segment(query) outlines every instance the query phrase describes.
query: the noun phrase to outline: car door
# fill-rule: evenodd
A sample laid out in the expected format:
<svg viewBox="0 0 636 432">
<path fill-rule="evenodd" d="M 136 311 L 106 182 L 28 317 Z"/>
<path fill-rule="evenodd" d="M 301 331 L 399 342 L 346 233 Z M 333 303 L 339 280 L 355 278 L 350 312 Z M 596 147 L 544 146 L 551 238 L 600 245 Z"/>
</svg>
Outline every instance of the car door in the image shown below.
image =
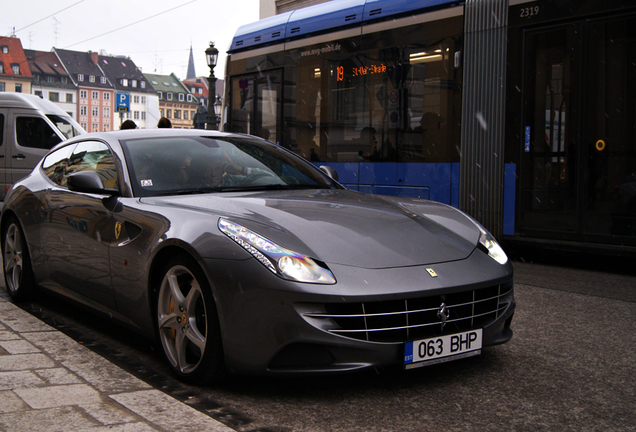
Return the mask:
<svg viewBox="0 0 636 432">
<path fill-rule="evenodd" d="M 42 202 L 44 218 L 40 228 L 43 244 L 56 249 L 50 252 L 48 263 L 50 277 L 54 283 L 72 291 L 84 297 L 95 301 L 112 309 L 116 309 L 115 298 L 113 294 L 109 263 L 109 247 L 114 238 L 113 214 L 104 204 L 105 195 L 74 192 L 66 188 L 66 178 L 72 173 L 82 171 L 94 171 L 98 173 L 106 188 L 118 188 L 119 176 L 112 153 L 106 143 L 90 140 L 77 143 L 63 167 L 58 161 L 57 168 L 49 167 L 45 159 L 42 170 L 58 185 L 44 195 Z"/>
</svg>

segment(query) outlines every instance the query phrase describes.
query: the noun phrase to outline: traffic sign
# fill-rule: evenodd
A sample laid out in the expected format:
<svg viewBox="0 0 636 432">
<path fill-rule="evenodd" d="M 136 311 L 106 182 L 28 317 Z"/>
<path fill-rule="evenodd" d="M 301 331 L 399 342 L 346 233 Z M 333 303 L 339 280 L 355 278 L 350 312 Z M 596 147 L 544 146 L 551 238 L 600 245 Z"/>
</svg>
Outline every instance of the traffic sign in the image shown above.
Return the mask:
<svg viewBox="0 0 636 432">
<path fill-rule="evenodd" d="M 116 94 L 116 108 L 118 112 L 128 112 L 130 108 L 130 93 L 118 92 Z"/>
</svg>

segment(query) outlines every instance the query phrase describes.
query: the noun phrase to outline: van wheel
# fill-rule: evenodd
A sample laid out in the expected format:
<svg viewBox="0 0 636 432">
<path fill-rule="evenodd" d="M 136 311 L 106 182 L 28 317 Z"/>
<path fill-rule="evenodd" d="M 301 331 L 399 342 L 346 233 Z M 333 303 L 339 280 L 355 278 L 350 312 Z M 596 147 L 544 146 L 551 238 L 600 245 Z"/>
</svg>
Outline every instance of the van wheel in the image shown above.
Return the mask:
<svg viewBox="0 0 636 432">
<path fill-rule="evenodd" d="M 8 292 L 14 301 L 23 301 L 28 299 L 32 296 L 35 286 L 31 264 L 27 246 L 23 231 L 18 221 L 12 217 L 5 226 L 3 234 L 3 253 L 5 285 Z"/>
</svg>

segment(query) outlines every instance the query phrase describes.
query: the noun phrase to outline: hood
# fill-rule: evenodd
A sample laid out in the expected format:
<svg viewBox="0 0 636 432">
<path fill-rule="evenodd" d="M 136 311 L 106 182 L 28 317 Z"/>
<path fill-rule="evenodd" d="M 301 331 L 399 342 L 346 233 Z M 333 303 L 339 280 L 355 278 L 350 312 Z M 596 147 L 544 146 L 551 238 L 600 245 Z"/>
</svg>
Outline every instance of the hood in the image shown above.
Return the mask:
<svg viewBox="0 0 636 432">
<path fill-rule="evenodd" d="M 181 208 L 190 211 L 207 212 L 215 216 L 215 223 L 220 216 L 242 225 L 265 237 L 283 247 L 325 262 L 365 268 L 384 268 L 423 265 L 466 259 L 472 252 L 479 240 L 479 230 L 471 220 L 462 213 L 451 207 L 430 201 L 363 194 L 345 190 L 253 192 L 179 196 L 141 199 L 144 203 Z"/>
</svg>

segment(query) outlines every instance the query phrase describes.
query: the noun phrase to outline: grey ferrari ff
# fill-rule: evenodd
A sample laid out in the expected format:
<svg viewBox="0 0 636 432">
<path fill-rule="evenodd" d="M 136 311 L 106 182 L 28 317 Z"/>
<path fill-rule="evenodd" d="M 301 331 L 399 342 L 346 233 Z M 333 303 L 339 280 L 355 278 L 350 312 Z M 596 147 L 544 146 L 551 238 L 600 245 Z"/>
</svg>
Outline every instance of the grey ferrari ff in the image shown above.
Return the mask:
<svg viewBox="0 0 636 432">
<path fill-rule="evenodd" d="M 478 355 L 484 347 L 504 343 L 512 337 L 510 326 L 515 308 L 512 265 L 494 238 L 477 222 L 451 206 L 425 200 L 363 194 L 340 186 L 334 169 L 315 166 L 282 147 L 251 136 L 199 130 L 154 129 L 94 133 L 75 137 L 56 146 L 27 177 L 16 183 L 6 197 L 0 221 L 6 288 L 15 302 L 37 293 L 36 288 L 54 291 L 160 343 L 170 367 L 182 380 L 200 383 L 219 378 L 224 372 L 247 374 L 332 373 L 395 365 L 407 369 Z"/>
</svg>

